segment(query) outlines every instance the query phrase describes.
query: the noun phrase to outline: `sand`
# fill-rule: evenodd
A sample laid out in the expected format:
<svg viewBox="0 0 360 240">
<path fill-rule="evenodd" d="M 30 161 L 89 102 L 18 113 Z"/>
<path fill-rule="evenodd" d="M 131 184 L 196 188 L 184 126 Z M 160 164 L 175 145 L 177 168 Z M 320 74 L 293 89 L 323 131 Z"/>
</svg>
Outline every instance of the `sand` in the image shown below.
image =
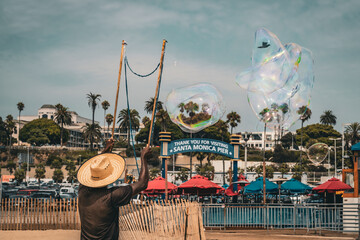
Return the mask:
<svg viewBox="0 0 360 240">
<path fill-rule="evenodd" d="M 220 231 L 218 230 L 214 231 L 206 230 L 206 236 L 207 240 L 224 240 L 222 239 L 231 240 L 239 239 L 244 240 L 258 240 L 262 239 L 271 240 L 296 240 L 300 239 L 313 240 L 352 240 L 356 239 L 356 235 L 348 235 L 339 233 L 327 232 L 322 232 L 321 234 L 312 232 L 307 234 L 306 231 L 297 231 L 295 235 L 292 230 L 268 230 L 270 231 L 262 230 L 232 230 Z M 24 240 L 47 240 L 80 239 L 80 230 L 45 230 L 43 231 L 0 231 L 0 239 L 13 240 L 23 239 Z"/>
</svg>

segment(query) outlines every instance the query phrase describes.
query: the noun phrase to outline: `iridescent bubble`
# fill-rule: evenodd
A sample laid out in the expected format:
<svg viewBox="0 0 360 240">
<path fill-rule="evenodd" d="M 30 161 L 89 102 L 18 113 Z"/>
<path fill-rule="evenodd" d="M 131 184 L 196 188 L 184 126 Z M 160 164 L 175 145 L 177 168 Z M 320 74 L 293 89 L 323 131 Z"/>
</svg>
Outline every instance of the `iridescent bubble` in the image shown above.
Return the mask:
<svg viewBox="0 0 360 240">
<path fill-rule="evenodd" d="M 221 93 L 212 85 L 208 83 L 201 83 L 189 86 L 172 90 L 168 95 L 165 104 L 166 109 L 172 121 L 180 127 L 184 132 L 195 133 L 214 124 L 222 117 L 225 112 L 225 107 Z"/>
<path fill-rule="evenodd" d="M 328 152 L 329 153 L 329 146 L 323 143 L 315 143 L 308 149 L 307 153 L 309 160 L 316 164 L 320 164 L 323 160 L 324 161 L 327 156 Z"/>
<path fill-rule="evenodd" d="M 249 103 L 258 118 L 262 121 L 266 123 L 268 127 L 273 128 L 277 126 L 287 129 L 296 122 L 305 111 L 310 102 L 314 79 L 313 68 L 313 59 L 310 51 L 294 43 L 288 43 L 283 46 L 276 35 L 261 27 L 255 34 L 255 45 L 253 49 L 252 62 L 252 67 L 237 75 L 236 80 L 237 84 L 242 88 L 247 90 Z"/>
</svg>

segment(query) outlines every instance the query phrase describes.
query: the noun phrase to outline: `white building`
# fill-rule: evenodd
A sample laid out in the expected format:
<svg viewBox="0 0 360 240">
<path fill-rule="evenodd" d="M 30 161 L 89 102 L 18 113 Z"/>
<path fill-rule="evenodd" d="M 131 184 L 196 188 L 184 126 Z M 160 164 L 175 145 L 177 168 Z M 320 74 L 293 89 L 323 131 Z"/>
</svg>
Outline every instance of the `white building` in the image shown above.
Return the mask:
<svg viewBox="0 0 360 240">
<path fill-rule="evenodd" d="M 67 142 L 67 147 L 87 147 L 90 145 L 84 142 L 82 138 L 82 129 L 87 123 L 90 124 L 92 123 L 92 120 L 79 115 L 74 111 L 70 111 L 71 117 L 71 125 L 65 125 L 64 128 L 68 130 L 70 135 L 69 134 L 69 139 Z M 26 115 L 20 117 L 20 127 L 19 125 L 18 118 L 16 122 L 16 127 L 21 129 L 27 123 L 36 119 L 45 118 L 49 119 L 54 120 L 56 111 L 55 105 L 45 104 L 38 109 L 37 115 L 26 116 Z M 111 124 L 109 132 L 107 126 L 101 126 L 101 132 L 104 138 L 105 134 L 106 135 L 105 139 L 109 138 L 111 134 L 112 125 Z M 125 132 L 119 132 L 119 129 L 117 125 L 114 132 L 114 137 L 117 138 L 122 137 L 126 139 L 128 134 Z M 18 139 L 18 131 L 15 130 L 13 137 Z M 133 132 L 134 137 L 137 132 Z M 95 121 L 95 123 L 100 124 L 99 122 Z M 144 126 L 142 125 L 139 127 L 141 128 Z"/>
<path fill-rule="evenodd" d="M 243 145 L 244 144 L 246 143 L 245 139 L 248 139 L 247 144 L 248 147 L 262 149 L 265 143 L 265 150 L 270 150 L 274 148 L 275 146 L 276 141 L 279 141 L 280 144 L 279 138 L 276 132 L 266 132 L 266 138 L 265 140 L 264 133 L 265 132 L 251 132 L 247 133 L 247 136 L 244 132 L 238 134 L 242 136 L 242 137 L 240 141 Z M 287 132 L 283 134 L 284 136 Z"/>
</svg>

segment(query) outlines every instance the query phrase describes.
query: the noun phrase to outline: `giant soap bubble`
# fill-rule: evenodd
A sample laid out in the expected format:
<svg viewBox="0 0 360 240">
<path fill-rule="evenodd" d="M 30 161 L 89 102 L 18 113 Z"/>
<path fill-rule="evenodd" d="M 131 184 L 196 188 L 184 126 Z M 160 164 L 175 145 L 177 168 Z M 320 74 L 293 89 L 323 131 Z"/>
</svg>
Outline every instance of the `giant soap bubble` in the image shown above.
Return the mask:
<svg viewBox="0 0 360 240">
<path fill-rule="evenodd" d="M 307 154 L 310 161 L 316 164 L 320 164 L 326 157 L 329 151 L 329 146 L 323 143 L 315 143 L 308 149 Z"/>
<path fill-rule="evenodd" d="M 314 79 L 312 53 L 308 50 L 294 43 L 290 43 L 282 45 L 277 36 L 266 29 L 262 28 L 256 31 L 255 38 L 255 43 L 252 56 L 252 67 L 237 75 L 236 80 L 237 84 L 242 88 L 247 90 L 249 103 L 258 118 L 262 121 L 266 123 L 268 127 L 282 126 L 284 129 L 288 129 L 305 111 L 310 102 Z"/>
<path fill-rule="evenodd" d="M 195 133 L 215 123 L 222 117 L 225 112 L 225 106 L 223 102 L 222 96 L 218 90 L 212 85 L 208 83 L 201 83 L 189 86 L 172 90 L 168 95 L 165 104 L 166 109 L 172 121 L 180 127 L 184 132 Z"/>
</svg>

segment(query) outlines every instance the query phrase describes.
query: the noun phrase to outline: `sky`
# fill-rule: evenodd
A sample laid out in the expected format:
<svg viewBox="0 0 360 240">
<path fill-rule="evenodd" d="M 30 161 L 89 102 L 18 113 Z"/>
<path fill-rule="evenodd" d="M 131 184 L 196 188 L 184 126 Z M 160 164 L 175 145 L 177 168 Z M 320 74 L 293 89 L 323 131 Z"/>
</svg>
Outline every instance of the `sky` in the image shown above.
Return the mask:
<svg viewBox="0 0 360 240">
<path fill-rule="evenodd" d="M 360 122 L 360 113 L 356 106 L 360 101 L 359 88 L 360 56 L 360 0 L 341 0 L 269 1 L 265 0 L 253 1 L 223 0 L 225 1 L 199 0 L 179 1 L 159 0 L 155 1 L 73 0 L 0 0 L 0 116 L 4 118 L 10 113 L 16 118 L 18 114 L 16 104 L 21 101 L 26 105 L 22 115 L 36 115 L 39 108 L 44 104 L 55 104 L 60 103 L 84 117 L 91 118 L 91 110 L 87 103 L 86 94 L 91 93 L 101 94 L 101 101 L 106 100 L 110 102 L 111 106 L 108 112 L 113 114 L 122 40 L 127 42 L 126 55 L 133 70 L 142 74 L 150 73 L 159 63 L 163 38 L 167 40 L 160 96 L 160 100 L 164 102 L 168 93 L 173 89 L 201 82 L 211 83 L 222 93 L 226 107 L 226 112 L 235 111 L 241 116 L 241 122 L 235 131 L 262 131 L 263 126 L 256 117 L 248 103 L 246 91 L 236 85 L 235 76 L 251 65 L 251 57 L 255 31 L 262 26 L 276 34 L 282 43 L 294 42 L 312 51 L 314 58 L 314 69 L 315 79 L 310 106 L 312 117 L 306 124 L 318 123 L 321 115 L 326 110 L 332 110 L 337 119 L 336 130 L 341 131 L 343 123 Z M 147 78 L 140 78 L 128 73 L 130 107 L 138 110 L 142 118 L 146 115 L 143 109 L 146 101 L 155 95 L 157 73 Z M 126 107 L 124 75 L 122 75 L 118 110 Z M 104 112 L 100 106 L 96 111 L 96 120 L 102 123 Z M 290 130 L 294 131 L 301 126 L 298 120 Z"/>
</svg>

